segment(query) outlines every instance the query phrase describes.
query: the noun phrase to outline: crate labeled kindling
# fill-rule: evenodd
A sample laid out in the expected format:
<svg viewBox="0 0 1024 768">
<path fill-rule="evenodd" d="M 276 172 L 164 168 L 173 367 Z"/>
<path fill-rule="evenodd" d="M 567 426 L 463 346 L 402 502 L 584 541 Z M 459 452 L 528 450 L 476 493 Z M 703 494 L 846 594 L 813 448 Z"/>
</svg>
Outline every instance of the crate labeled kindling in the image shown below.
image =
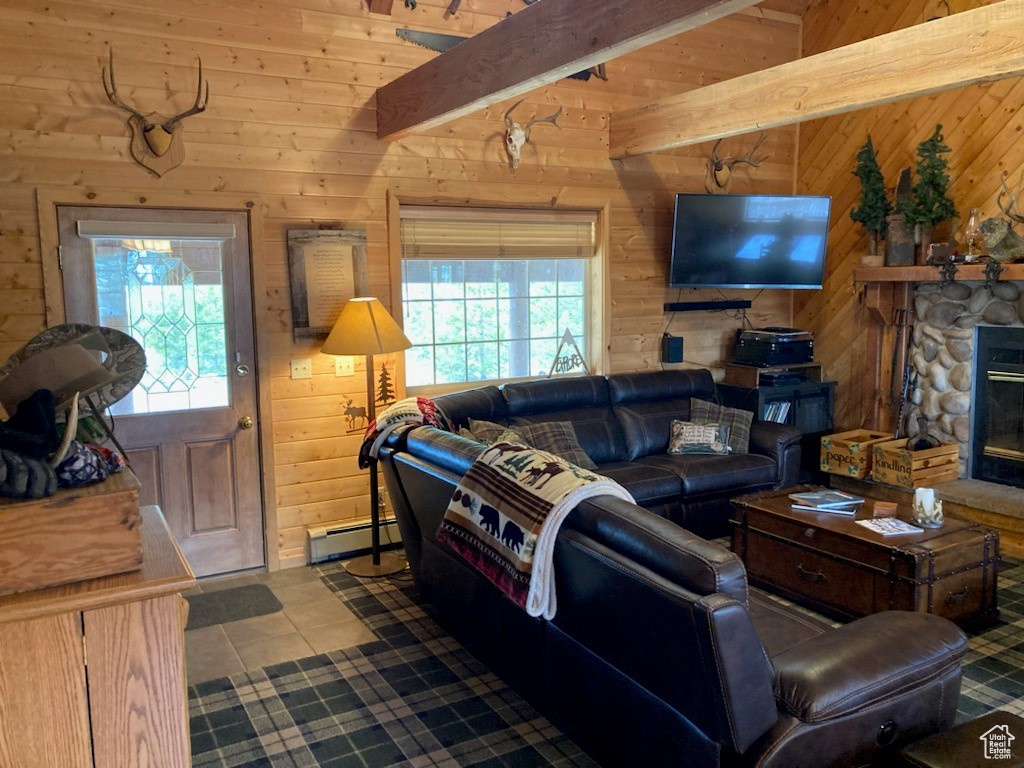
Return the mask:
<svg viewBox="0 0 1024 768">
<path fill-rule="evenodd" d="M 892 440 L 892 433 L 858 429 L 821 437 L 820 466 L 821 471 L 850 477 L 866 478 L 871 470 L 872 448 L 875 444 Z"/>
<path fill-rule="evenodd" d="M 906 438 L 878 443 L 873 446 L 872 479 L 877 482 L 907 488 L 929 487 L 935 484 L 954 480 L 958 477 L 959 467 L 959 446 L 955 443 L 944 443 L 935 448 L 913 451 L 908 449 Z"/>
</svg>

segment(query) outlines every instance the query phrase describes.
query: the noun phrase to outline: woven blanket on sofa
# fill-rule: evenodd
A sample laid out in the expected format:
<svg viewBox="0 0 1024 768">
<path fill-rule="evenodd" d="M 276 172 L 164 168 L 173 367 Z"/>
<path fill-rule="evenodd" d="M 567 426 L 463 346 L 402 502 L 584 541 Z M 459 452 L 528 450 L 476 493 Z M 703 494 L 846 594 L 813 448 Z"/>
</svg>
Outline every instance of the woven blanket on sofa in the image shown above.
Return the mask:
<svg viewBox="0 0 1024 768">
<path fill-rule="evenodd" d="M 451 547 L 531 615 L 552 619 L 557 609 L 552 562 L 555 539 L 562 521 L 580 501 L 598 495 L 611 495 L 633 502 L 631 495 L 616 482 L 569 463 L 554 455 L 515 443 L 499 441 L 493 444 L 475 460 L 455 491 L 437 533 L 437 538 Z"/>
<path fill-rule="evenodd" d="M 365 469 L 369 467 L 372 460 L 376 460 L 380 448 L 388 436 L 400 426 L 414 424 L 426 424 L 450 431 L 450 424 L 444 414 L 431 399 L 420 397 L 409 397 L 391 404 L 384 410 L 367 426 L 358 455 L 358 467 Z"/>
</svg>

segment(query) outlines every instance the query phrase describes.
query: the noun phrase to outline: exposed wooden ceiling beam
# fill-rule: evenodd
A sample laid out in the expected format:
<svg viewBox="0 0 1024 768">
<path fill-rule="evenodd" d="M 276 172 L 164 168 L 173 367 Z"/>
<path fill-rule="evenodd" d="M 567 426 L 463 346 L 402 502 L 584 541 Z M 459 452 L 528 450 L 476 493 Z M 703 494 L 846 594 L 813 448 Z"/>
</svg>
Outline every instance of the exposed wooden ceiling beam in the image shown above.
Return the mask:
<svg viewBox="0 0 1024 768">
<path fill-rule="evenodd" d="M 610 117 L 610 156 L 616 158 L 651 153 L 846 112 L 959 87 L 1024 74 L 1024 0 L 1004 1 L 939 19 L 688 92 L 641 108 L 613 113 Z"/>
<path fill-rule="evenodd" d="M 376 91 L 378 139 L 393 140 L 417 131 L 426 130 L 672 36 L 754 5 L 757 0 L 591 0 L 584 4 L 576 0 L 544 0 L 523 9 Z"/>
</svg>

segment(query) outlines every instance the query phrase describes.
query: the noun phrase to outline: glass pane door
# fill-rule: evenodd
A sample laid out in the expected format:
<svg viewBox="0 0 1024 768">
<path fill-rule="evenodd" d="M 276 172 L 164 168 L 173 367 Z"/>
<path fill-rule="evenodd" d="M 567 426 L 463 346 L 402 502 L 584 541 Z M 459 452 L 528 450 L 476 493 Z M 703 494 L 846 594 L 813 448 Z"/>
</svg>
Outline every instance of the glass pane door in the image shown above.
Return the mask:
<svg viewBox="0 0 1024 768">
<path fill-rule="evenodd" d="M 147 352 L 147 370 L 136 389 L 111 409 L 114 414 L 139 414 L 230 406 L 225 318 L 224 242 L 217 240 L 173 240 L 93 239 L 93 263 L 99 324 L 117 329 L 135 338 Z"/>
</svg>

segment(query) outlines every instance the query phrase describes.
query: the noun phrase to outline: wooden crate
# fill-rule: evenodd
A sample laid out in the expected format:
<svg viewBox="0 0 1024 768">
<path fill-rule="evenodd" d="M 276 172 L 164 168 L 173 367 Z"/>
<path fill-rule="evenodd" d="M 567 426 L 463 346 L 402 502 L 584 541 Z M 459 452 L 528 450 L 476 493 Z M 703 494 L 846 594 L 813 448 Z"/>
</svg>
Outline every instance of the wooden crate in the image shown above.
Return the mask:
<svg viewBox="0 0 1024 768">
<path fill-rule="evenodd" d="M 861 429 L 857 429 L 821 437 L 820 466 L 821 471 L 850 477 L 865 478 L 870 473 L 872 457 L 872 447 L 878 443 L 892 440 L 892 433 Z"/>
<path fill-rule="evenodd" d="M 138 502 L 139 480 L 127 469 L 97 484 L 59 491 L 51 497 L 35 500 L 0 499 L 0 595 L 36 589 L 139 569 L 142 563 L 141 529 Z"/>
<path fill-rule="evenodd" d="M 906 438 L 878 443 L 872 446 L 873 459 L 872 466 L 872 477 L 874 481 L 906 488 L 929 487 L 934 484 L 955 480 L 958 476 L 959 466 L 959 449 L 957 443 L 944 443 L 935 448 L 916 451 L 909 451 Z"/>
</svg>

